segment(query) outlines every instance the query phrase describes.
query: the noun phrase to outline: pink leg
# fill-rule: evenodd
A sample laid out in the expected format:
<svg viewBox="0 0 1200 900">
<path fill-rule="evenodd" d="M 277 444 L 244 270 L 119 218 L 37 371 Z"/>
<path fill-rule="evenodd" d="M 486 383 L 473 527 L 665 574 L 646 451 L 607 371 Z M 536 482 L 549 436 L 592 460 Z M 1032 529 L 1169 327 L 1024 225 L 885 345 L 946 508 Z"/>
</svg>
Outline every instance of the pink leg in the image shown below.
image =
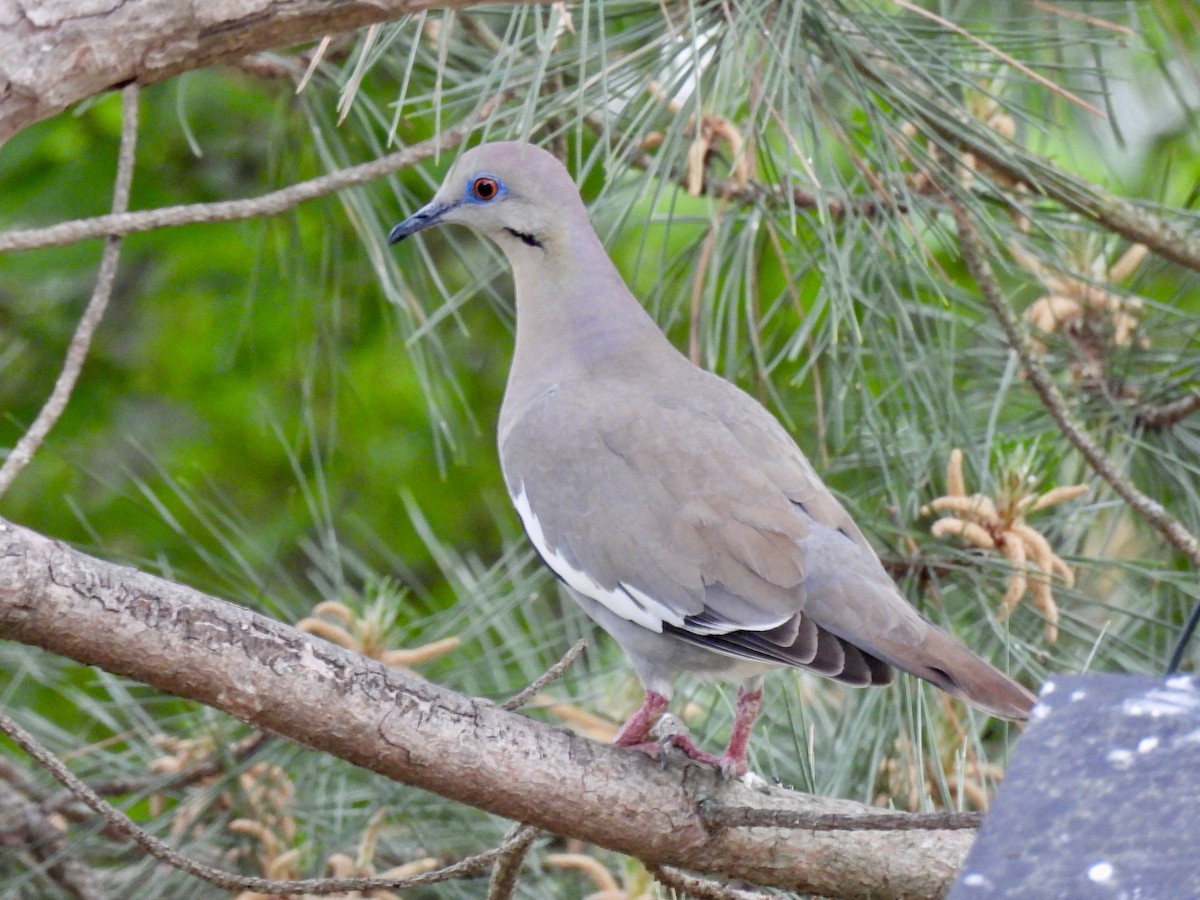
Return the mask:
<svg viewBox="0 0 1200 900">
<path fill-rule="evenodd" d="M 653 691 L 647 691 L 642 705 L 621 727 L 612 742 L 615 746 L 643 748 L 647 746 L 647 739 L 651 730 L 667 709 L 669 702 L 667 698 Z"/>
<path fill-rule="evenodd" d="M 735 717 L 729 743 L 724 753 L 720 767 L 727 776 L 739 777 L 748 771 L 747 757 L 750 735 L 755 721 L 760 711 L 762 698 L 762 687 L 749 690 L 742 686 L 739 690 Z"/>
<path fill-rule="evenodd" d="M 665 742 L 682 750 L 690 759 L 717 767 L 725 777 L 739 777 L 748 771 L 747 756 L 750 734 L 761 707 L 762 687 L 749 688 L 741 687 L 739 691 L 733 727 L 729 743 L 723 754 L 719 756 L 702 751 L 687 735 L 675 735 Z M 643 705 L 626 721 L 613 740 L 613 745 L 634 748 L 653 756 L 662 748 L 659 744 L 648 740 L 650 731 L 667 709 L 668 703 L 666 698 L 654 692 L 647 692 Z"/>
<path fill-rule="evenodd" d="M 672 743 L 683 751 L 692 759 L 716 766 L 725 777 L 740 777 L 748 771 L 747 752 L 753 724 L 760 710 L 762 697 L 761 686 L 750 689 L 740 688 L 730 740 L 724 753 L 719 756 L 700 751 L 687 735 L 677 735 L 671 739 Z"/>
</svg>

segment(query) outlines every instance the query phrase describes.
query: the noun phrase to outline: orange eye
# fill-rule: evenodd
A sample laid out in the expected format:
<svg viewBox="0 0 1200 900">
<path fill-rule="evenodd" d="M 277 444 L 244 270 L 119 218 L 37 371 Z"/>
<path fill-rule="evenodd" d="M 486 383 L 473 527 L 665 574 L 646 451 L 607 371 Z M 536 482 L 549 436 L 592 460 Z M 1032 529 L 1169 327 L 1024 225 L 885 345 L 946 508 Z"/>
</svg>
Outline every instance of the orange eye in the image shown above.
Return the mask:
<svg viewBox="0 0 1200 900">
<path fill-rule="evenodd" d="M 490 177 L 478 177 L 471 184 L 471 190 L 472 194 L 477 200 L 485 202 L 491 201 L 497 197 L 500 191 L 500 185 L 496 180 Z"/>
</svg>

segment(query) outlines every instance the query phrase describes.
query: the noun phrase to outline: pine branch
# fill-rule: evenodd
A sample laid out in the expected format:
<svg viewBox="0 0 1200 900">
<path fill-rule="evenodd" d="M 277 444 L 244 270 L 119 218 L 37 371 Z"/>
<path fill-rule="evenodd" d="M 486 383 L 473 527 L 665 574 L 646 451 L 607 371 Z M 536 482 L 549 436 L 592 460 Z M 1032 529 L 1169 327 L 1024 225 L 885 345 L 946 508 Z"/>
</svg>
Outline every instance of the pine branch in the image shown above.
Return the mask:
<svg viewBox="0 0 1200 900">
<path fill-rule="evenodd" d="M 1193 567 L 1200 570 L 1200 540 L 1158 502 L 1143 493 L 1125 476 L 1079 422 L 1070 414 L 1066 400 L 1046 369 L 1034 354 L 1014 314 L 1005 301 L 988 262 L 979 233 L 958 202 L 950 200 L 951 210 L 956 220 L 963 257 L 985 300 L 1001 325 L 1009 344 L 1020 360 L 1028 380 L 1062 433 L 1115 492 L 1190 561 Z"/>
</svg>

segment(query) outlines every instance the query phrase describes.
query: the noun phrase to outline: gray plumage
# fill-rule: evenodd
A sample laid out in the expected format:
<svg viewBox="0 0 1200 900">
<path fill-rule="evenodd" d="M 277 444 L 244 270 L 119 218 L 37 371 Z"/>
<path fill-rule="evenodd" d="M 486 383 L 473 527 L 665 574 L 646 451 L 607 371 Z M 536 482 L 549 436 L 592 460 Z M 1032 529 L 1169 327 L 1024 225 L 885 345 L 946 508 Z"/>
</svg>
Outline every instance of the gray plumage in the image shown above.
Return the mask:
<svg viewBox="0 0 1200 900">
<path fill-rule="evenodd" d="M 1031 694 L 922 617 L 901 595 L 864 537 L 776 418 L 736 386 L 696 367 L 674 348 L 627 288 L 592 229 L 577 190 L 565 169 L 549 154 L 528 144 L 496 142 L 468 151 L 456 163 L 432 202 L 392 230 L 393 242 L 432 224 L 459 223 L 476 228 L 499 244 L 513 267 L 517 310 L 516 346 L 498 428 L 503 475 L 527 532 L 541 555 L 584 608 L 626 650 L 647 692 L 647 701 L 618 737 L 619 744 L 643 745 L 680 672 L 744 682 L 738 714 L 747 737 L 757 707 L 759 675 L 776 666 L 800 666 L 852 685 L 887 684 L 893 665 L 999 716 L 1023 720 L 1034 703 Z M 732 745 L 718 761 L 727 772 L 745 771 L 745 747 Z"/>
</svg>

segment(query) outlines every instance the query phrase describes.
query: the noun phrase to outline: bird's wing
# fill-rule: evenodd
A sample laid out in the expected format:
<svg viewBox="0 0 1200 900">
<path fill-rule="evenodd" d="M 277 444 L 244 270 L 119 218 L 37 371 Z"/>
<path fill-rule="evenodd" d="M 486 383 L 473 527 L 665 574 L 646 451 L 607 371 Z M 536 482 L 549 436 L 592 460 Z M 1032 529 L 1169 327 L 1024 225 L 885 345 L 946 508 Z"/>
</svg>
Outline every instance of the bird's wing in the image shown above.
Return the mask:
<svg viewBox="0 0 1200 900">
<path fill-rule="evenodd" d="M 568 584 L 628 620 L 654 631 L 665 631 L 728 655 L 781 664 L 806 666 L 856 684 L 887 681 L 887 666 L 852 647 L 853 637 L 835 635 L 806 610 L 810 571 L 804 548 L 817 535 L 832 534 L 864 567 L 879 566 L 873 551 L 779 423 L 757 403 L 725 381 L 698 371 L 691 391 L 656 392 L 654 387 L 593 380 L 560 384 L 529 405 L 502 439 L 501 459 L 509 489 L 527 531 L 544 560 Z"/>
</svg>

